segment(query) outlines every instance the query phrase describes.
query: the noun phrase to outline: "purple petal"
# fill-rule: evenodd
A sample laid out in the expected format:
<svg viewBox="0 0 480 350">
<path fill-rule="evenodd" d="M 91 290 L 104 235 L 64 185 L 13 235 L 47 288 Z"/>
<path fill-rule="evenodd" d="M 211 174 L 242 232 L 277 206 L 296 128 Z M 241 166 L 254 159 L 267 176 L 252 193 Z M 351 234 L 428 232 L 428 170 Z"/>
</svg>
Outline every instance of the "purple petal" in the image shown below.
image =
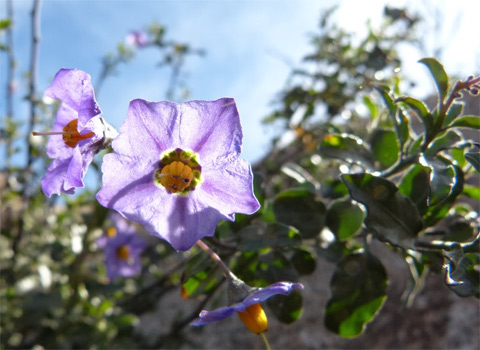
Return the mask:
<svg viewBox="0 0 480 350">
<path fill-rule="evenodd" d="M 217 158 L 240 154 L 242 141 L 242 132 L 239 116 L 234 99 L 230 98 L 224 98 L 214 101 L 190 101 L 178 106 L 180 113 L 180 147 L 185 147 L 199 153 L 201 165 L 205 166 L 209 163 L 217 160 Z"/>
<path fill-rule="evenodd" d="M 127 155 L 134 158 L 141 158 L 147 161 L 159 160 L 161 153 L 168 149 L 177 147 L 178 141 L 178 136 L 174 138 L 174 133 L 176 129 L 177 117 L 177 111 L 176 104 L 169 102 L 154 103 L 139 99 L 130 102 L 126 119 L 120 129 L 121 133 L 112 143 L 112 147 L 117 153 Z"/>
<path fill-rule="evenodd" d="M 49 197 L 53 194 L 59 194 L 64 192 L 63 185 L 65 177 L 70 161 L 70 159 L 55 159 L 49 164 L 45 177 L 41 181 L 42 189 L 46 196 Z M 74 193 L 74 190 L 66 191 L 65 192 L 70 194 Z"/>
<path fill-rule="evenodd" d="M 93 87 L 91 83 L 90 75 L 80 70 L 74 69 L 61 69 L 56 75 L 51 86 L 46 90 L 45 95 L 55 99 L 59 99 L 65 104 L 78 113 L 78 129 L 81 131 L 89 119 L 101 113 L 101 111 L 95 99 Z"/>
<path fill-rule="evenodd" d="M 212 311 L 202 311 L 197 319 L 189 324 L 193 326 L 201 326 L 209 323 L 218 321 L 230 316 L 237 312 L 244 312 L 247 307 L 264 301 L 273 296 L 278 294 L 287 295 L 296 290 L 300 290 L 304 288 L 302 284 L 289 282 L 278 282 L 267 287 L 259 289 L 255 291 L 242 301 L 226 307 L 222 307 Z"/>
<path fill-rule="evenodd" d="M 218 164 L 216 168 L 210 167 L 202 168 L 202 176 L 205 180 L 201 185 L 197 191 L 202 197 L 202 201 L 209 206 L 215 208 L 222 214 L 227 217 L 232 221 L 234 220 L 234 213 L 252 214 L 258 210 L 260 205 L 253 192 L 253 177 L 251 168 L 248 162 L 242 159 L 237 159 L 228 163 Z"/>
</svg>

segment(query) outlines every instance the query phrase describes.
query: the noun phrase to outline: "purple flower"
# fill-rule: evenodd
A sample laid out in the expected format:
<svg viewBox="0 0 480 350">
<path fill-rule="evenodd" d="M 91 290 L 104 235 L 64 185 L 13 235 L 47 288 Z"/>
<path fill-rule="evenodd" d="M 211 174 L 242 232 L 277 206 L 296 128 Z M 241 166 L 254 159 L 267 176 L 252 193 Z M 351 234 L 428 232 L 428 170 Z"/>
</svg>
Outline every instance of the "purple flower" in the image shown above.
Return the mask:
<svg viewBox="0 0 480 350">
<path fill-rule="evenodd" d="M 134 30 L 129 33 L 125 39 L 126 44 L 131 46 L 138 47 L 144 47 L 148 45 L 148 39 L 147 34 L 143 31 L 138 30 Z"/>
<path fill-rule="evenodd" d="M 97 245 L 105 251 L 105 258 L 107 275 L 111 282 L 118 277 L 130 277 L 139 274 L 142 268 L 140 256 L 147 246 L 146 242 L 136 234 L 134 226 L 118 214 L 110 216 L 115 225 L 107 229 L 105 234 L 97 240 Z"/>
<path fill-rule="evenodd" d="M 220 219 L 234 221 L 236 213 L 251 214 L 258 210 L 259 204 L 253 193 L 253 176 L 249 163 L 239 157 L 241 150 L 242 132 L 238 113 L 234 99 L 224 98 L 214 101 L 193 101 L 182 104 L 176 104 L 168 101 L 156 103 L 139 99 L 131 101 L 126 119 L 121 128 L 121 134 L 111 143 L 115 153 L 107 154 L 103 160 L 103 186 L 97 195 L 98 201 L 104 206 L 119 212 L 128 219 L 143 224 L 151 234 L 166 240 L 177 250 L 189 250 L 200 238 L 212 236 Z"/>
<path fill-rule="evenodd" d="M 86 73 L 76 69 L 61 69 L 56 75 L 52 84 L 46 91 L 44 95 L 62 101 L 57 113 L 56 120 L 51 132 L 34 132 L 33 135 L 50 135 L 47 147 L 47 153 L 49 157 L 54 159 L 48 167 L 46 175 L 41 182 L 44 193 L 49 197 L 53 194 L 66 193 L 70 194 L 74 193 L 76 188 L 84 187 L 83 178 L 94 156 L 100 148 L 105 146 L 106 132 L 111 131 L 103 119 L 98 116 L 101 112 L 95 98 L 90 76 Z"/>
<path fill-rule="evenodd" d="M 199 317 L 189 324 L 193 326 L 202 326 L 214 322 L 222 320 L 238 312 L 245 312 L 246 308 L 264 301 L 273 296 L 278 294 L 287 295 L 296 290 L 301 290 L 304 288 L 302 284 L 289 282 L 278 282 L 264 288 L 253 289 L 248 296 L 241 301 L 233 304 L 234 305 L 219 308 L 213 311 L 201 311 Z"/>
</svg>

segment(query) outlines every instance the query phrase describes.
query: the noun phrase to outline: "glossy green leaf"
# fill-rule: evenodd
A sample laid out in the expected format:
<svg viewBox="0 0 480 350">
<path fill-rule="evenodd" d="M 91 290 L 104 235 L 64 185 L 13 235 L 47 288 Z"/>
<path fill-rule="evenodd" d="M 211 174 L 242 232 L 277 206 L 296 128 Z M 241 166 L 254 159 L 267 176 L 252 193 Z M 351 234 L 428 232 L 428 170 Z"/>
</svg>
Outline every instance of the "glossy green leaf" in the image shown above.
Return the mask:
<svg viewBox="0 0 480 350">
<path fill-rule="evenodd" d="M 472 186 L 465 184 L 463 188 L 463 189 L 462 193 L 467 196 L 478 201 L 480 201 L 480 187 L 476 186 Z"/>
<path fill-rule="evenodd" d="M 457 132 L 452 130 L 450 130 L 438 137 L 432 142 L 430 144 L 428 148 L 425 152 L 426 157 L 432 157 L 442 150 L 453 148 L 457 143 L 462 141 L 463 137 Z"/>
<path fill-rule="evenodd" d="M 320 189 L 322 197 L 326 198 L 335 199 L 343 197 L 347 195 L 348 195 L 348 190 L 344 183 L 340 180 L 335 178 L 328 178 L 322 185 Z"/>
<path fill-rule="evenodd" d="M 378 238 L 383 241 L 387 241 L 394 245 L 409 248 L 414 248 L 414 242 L 417 235 L 423 227 L 423 223 L 415 204 L 408 198 L 399 193 L 397 187 L 391 182 L 383 178 L 374 176 L 370 174 L 354 174 L 350 175 L 342 175 L 341 178 L 349 189 L 350 195 L 353 199 L 365 205 L 367 211 L 367 215 L 364 221 L 367 227 L 375 233 Z"/>
<path fill-rule="evenodd" d="M 349 338 L 358 336 L 363 332 L 366 326 L 380 310 L 386 298 L 387 285 L 388 283 L 386 271 L 381 262 L 374 256 L 368 253 L 355 253 L 345 256 L 338 264 L 332 277 L 331 284 L 332 294 L 327 304 L 325 315 L 325 326 L 331 331 L 343 337 Z"/>
<path fill-rule="evenodd" d="M 428 201 L 428 205 L 432 206 L 452 196 L 458 195 L 458 185 L 463 183 L 463 174 L 460 168 L 456 166 L 446 159 L 438 157 L 434 158 L 427 158 L 423 160 L 431 170 L 430 183 L 430 195 Z"/>
<path fill-rule="evenodd" d="M 410 122 L 403 111 L 400 108 L 397 110 L 396 119 L 398 122 L 398 135 L 400 143 L 400 148 L 403 150 L 408 141 L 410 141 L 410 133 L 411 135 L 410 126 Z"/>
<path fill-rule="evenodd" d="M 293 254 L 290 260 L 292 264 L 297 271 L 301 275 L 309 275 L 314 272 L 316 267 L 316 263 L 315 256 L 307 250 L 301 249 L 295 249 Z"/>
<path fill-rule="evenodd" d="M 296 228 L 279 223 L 273 223 L 265 225 L 256 224 L 248 226 L 240 230 L 236 235 L 238 244 L 237 248 L 242 251 L 255 251 L 270 247 L 285 247 L 298 246 L 301 242 L 301 236 Z"/>
<path fill-rule="evenodd" d="M 477 147 L 477 149 L 473 150 L 470 151 L 465 154 L 465 158 L 479 173 L 480 171 L 480 152 Z"/>
<path fill-rule="evenodd" d="M 303 309 L 303 298 L 300 292 L 295 291 L 288 295 L 278 295 L 271 298 L 266 301 L 266 303 L 269 308 L 280 322 L 288 324 L 292 323 L 297 320 L 301 316 Z"/>
<path fill-rule="evenodd" d="M 399 157 L 400 149 L 396 133 L 391 130 L 376 129 L 373 134 L 370 143 L 372 152 L 375 159 L 377 161 L 381 164 L 382 168 L 386 168 L 393 165 L 397 161 Z"/>
<path fill-rule="evenodd" d="M 463 242 L 468 242 L 474 240 L 477 233 L 474 225 L 463 218 L 459 218 L 453 222 L 448 225 L 446 233 L 444 237 L 444 241 Z"/>
<path fill-rule="evenodd" d="M 480 275 L 475 267 L 474 262 L 466 256 L 460 244 L 455 243 L 449 251 L 445 250 L 443 252 L 444 256 L 445 282 L 449 288 L 453 290 L 456 294 L 462 297 L 466 297 L 473 296 L 480 297 Z M 479 262 L 479 253 L 470 255 L 476 259 L 477 269 Z"/>
<path fill-rule="evenodd" d="M 449 86 L 449 78 L 445 70 L 443 65 L 437 59 L 433 58 L 424 58 L 418 61 L 426 65 L 430 71 L 433 77 L 438 90 L 439 96 L 439 101 L 443 102 L 448 92 Z"/>
<path fill-rule="evenodd" d="M 442 127 L 446 127 L 449 125 L 458 117 L 463 113 L 464 106 L 465 106 L 463 102 L 454 102 L 450 107 L 448 110 L 443 123 Z"/>
<path fill-rule="evenodd" d="M 476 116 L 468 115 L 467 116 L 463 116 L 455 120 L 449 127 L 463 127 L 476 129 L 480 129 L 480 116 Z"/>
<path fill-rule="evenodd" d="M 427 209 L 427 203 L 430 193 L 429 188 L 430 176 L 431 168 L 423 166 L 419 164 L 416 164 L 406 172 L 400 184 L 399 188 L 399 192 L 405 196 L 409 197 L 417 207 L 420 214 L 424 214 Z"/>
<path fill-rule="evenodd" d="M 326 217 L 326 224 L 332 233 L 340 240 L 346 240 L 358 232 L 362 225 L 365 215 L 362 209 L 357 204 L 353 204 L 351 200 L 337 200 L 328 207 Z"/>
<path fill-rule="evenodd" d="M 367 107 L 370 113 L 372 120 L 374 120 L 378 117 L 379 113 L 377 104 L 375 104 L 369 96 L 365 95 L 364 94 L 363 99 L 364 103 Z"/>
<path fill-rule="evenodd" d="M 319 234 L 324 225 L 326 207 L 322 202 L 316 198 L 315 194 L 309 191 L 301 189 L 294 189 L 285 191 L 276 196 L 273 203 L 273 208 L 277 221 L 294 227 L 298 229 L 303 238 L 310 238 Z"/>
<path fill-rule="evenodd" d="M 357 136 L 345 134 L 332 134 L 325 136 L 321 144 L 319 151 L 322 156 L 328 158 L 340 159 L 350 163 L 358 163 L 370 168 L 373 166 L 372 157 L 364 142 Z"/>
<path fill-rule="evenodd" d="M 400 97 L 395 100 L 395 103 L 401 102 L 405 104 L 405 105 L 413 110 L 417 113 L 421 120 L 427 120 L 432 118 L 432 115 L 429 109 L 425 104 L 425 103 L 419 100 L 412 97 Z"/>
<path fill-rule="evenodd" d="M 260 254 L 258 258 L 258 264 L 255 271 L 256 277 L 264 280 L 270 284 L 279 281 L 289 281 L 296 282 L 298 279 L 298 273 L 290 261 L 280 249 L 276 249 L 264 254 Z"/>
</svg>

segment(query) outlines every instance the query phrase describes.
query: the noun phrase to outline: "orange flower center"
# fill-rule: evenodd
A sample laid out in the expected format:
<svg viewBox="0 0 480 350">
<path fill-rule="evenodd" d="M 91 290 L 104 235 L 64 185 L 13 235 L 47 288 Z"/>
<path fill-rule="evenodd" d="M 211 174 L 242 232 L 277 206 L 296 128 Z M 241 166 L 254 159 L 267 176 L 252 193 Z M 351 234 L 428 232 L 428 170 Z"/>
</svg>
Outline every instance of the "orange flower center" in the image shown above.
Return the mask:
<svg viewBox="0 0 480 350">
<path fill-rule="evenodd" d="M 79 141 L 90 138 L 95 135 L 92 131 L 86 134 L 81 135 L 77 130 L 78 119 L 75 119 L 71 121 L 63 128 L 63 132 L 62 136 L 63 140 L 67 146 L 73 148 L 77 145 Z"/>
<path fill-rule="evenodd" d="M 109 227 L 106 231 L 107 236 L 111 238 L 115 237 L 117 233 L 117 231 L 115 227 Z"/>
<path fill-rule="evenodd" d="M 160 184 L 173 193 L 182 192 L 189 187 L 194 176 L 193 172 L 191 167 L 179 161 L 174 161 L 167 165 L 162 169 L 160 173 L 156 172 L 155 176 L 160 182 Z"/>
<path fill-rule="evenodd" d="M 239 317 L 241 320 L 252 333 L 258 334 L 262 333 L 267 330 L 268 326 L 268 321 L 265 313 L 263 309 L 260 304 L 257 303 L 247 307 L 244 312 L 238 312 Z"/>
<path fill-rule="evenodd" d="M 126 261 L 130 258 L 130 249 L 127 245 L 123 245 L 118 248 L 117 247 L 116 254 L 117 258 Z"/>
</svg>

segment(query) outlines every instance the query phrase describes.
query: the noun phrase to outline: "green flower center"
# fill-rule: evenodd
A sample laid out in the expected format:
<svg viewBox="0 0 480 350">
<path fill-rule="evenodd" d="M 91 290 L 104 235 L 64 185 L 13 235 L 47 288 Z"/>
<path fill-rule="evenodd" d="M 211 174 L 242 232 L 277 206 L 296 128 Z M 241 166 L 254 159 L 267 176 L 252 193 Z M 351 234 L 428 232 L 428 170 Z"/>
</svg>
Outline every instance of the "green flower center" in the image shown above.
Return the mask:
<svg viewBox="0 0 480 350">
<path fill-rule="evenodd" d="M 194 152 L 182 150 L 178 148 L 176 149 L 162 153 L 159 169 L 154 172 L 154 182 L 158 187 L 162 187 L 166 189 L 171 193 L 185 194 L 195 189 L 201 181 L 201 167 L 197 159 L 198 155 Z"/>
</svg>

